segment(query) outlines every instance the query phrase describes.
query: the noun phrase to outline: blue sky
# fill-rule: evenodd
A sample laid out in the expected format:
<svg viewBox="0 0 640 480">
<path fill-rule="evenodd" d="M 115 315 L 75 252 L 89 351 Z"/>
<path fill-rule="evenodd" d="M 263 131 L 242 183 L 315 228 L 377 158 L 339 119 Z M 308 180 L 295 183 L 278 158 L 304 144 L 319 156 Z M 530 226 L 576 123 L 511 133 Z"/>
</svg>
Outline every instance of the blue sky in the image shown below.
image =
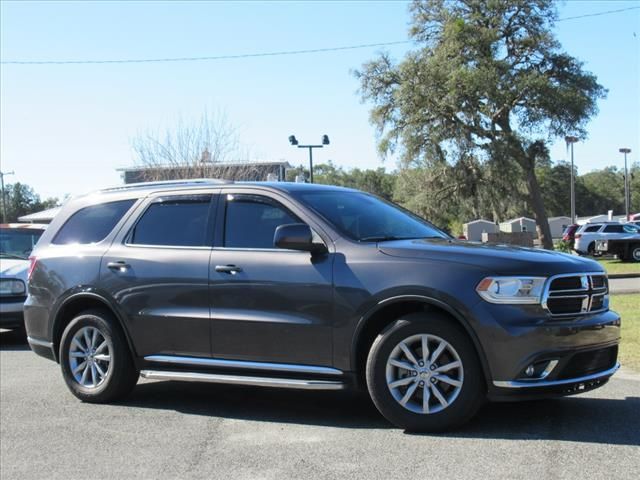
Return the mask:
<svg viewBox="0 0 640 480">
<path fill-rule="evenodd" d="M 0 158 L 2 171 L 16 171 L 5 181 L 29 183 L 44 197 L 78 193 L 122 182 L 116 169 L 134 164 L 130 141 L 140 132 L 169 127 L 179 119 L 197 119 L 204 110 L 223 109 L 257 159 L 287 160 L 294 166 L 306 161 L 305 151 L 291 148 L 286 139 L 292 132 L 303 142 L 317 142 L 325 132 L 331 139 L 331 146 L 313 155 L 316 161 L 333 160 L 338 166 L 395 169 L 394 159 L 381 160 L 377 155 L 375 133 L 368 121 L 368 106 L 360 102 L 352 71 L 373 57 L 378 48 L 290 56 L 179 63 L 96 65 L 2 65 L 0 79 Z M 1 60 L 117 59 L 220 55 L 307 49 L 405 40 L 409 19 L 406 2 L 76 2 L 1 2 Z M 576 145 L 575 154 L 580 173 L 612 164 L 621 165 L 620 145 L 634 149 L 629 159 L 634 162 L 640 149 L 640 9 L 625 12 L 557 23 L 556 32 L 566 51 L 582 60 L 609 91 L 608 98 L 600 102 L 600 113 L 589 125 L 589 139 Z M 559 4 L 560 18 L 640 5 L 640 1 L 571 1 Z M 565 159 L 565 142 L 559 141 L 551 149 L 554 160 Z M 401 58 L 408 46 L 385 47 L 395 58 Z"/>
</svg>

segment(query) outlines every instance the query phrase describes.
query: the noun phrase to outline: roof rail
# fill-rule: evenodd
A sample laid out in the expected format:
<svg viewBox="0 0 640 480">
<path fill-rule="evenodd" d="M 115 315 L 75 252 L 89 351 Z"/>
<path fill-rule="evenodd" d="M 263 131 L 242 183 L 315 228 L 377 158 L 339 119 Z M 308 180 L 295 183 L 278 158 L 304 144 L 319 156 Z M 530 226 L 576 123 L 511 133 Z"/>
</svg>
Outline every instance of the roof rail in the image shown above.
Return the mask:
<svg viewBox="0 0 640 480">
<path fill-rule="evenodd" d="M 198 178 L 196 179 L 189 179 L 175 180 L 159 181 L 132 183 L 119 186 L 105 188 L 98 191 L 103 192 L 121 191 L 154 187 L 187 186 L 191 185 L 212 184 L 228 184 L 233 183 L 233 181 L 221 179 Z"/>
</svg>

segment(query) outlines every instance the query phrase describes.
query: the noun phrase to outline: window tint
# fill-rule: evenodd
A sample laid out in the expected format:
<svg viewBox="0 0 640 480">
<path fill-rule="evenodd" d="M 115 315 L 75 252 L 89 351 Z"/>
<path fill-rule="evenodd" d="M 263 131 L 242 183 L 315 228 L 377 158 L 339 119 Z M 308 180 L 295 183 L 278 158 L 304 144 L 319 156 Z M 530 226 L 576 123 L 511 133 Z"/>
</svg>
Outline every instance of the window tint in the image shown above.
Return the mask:
<svg viewBox="0 0 640 480">
<path fill-rule="evenodd" d="M 587 227 L 584 231 L 584 233 L 596 232 L 602 227 L 599 225 L 595 226 L 591 226 Z"/>
<path fill-rule="evenodd" d="M 625 233 L 640 233 L 640 228 L 635 224 L 626 224 L 622 226 Z"/>
<path fill-rule="evenodd" d="M 195 195 L 193 196 L 169 197 L 161 199 L 149 206 L 137 223 L 133 230 L 129 243 L 141 245 L 176 246 L 206 246 L 207 227 L 211 201 L 211 195 Z"/>
<path fill-rule="evenodd" d="M 609 225 L 605 227 L 604 232 L 607 233 L 623 233 L 624 231 L 623 226 L 621 225 Z"/>
<path fill-rule="evenodd" d="M 349 237 L 358 241 L 371 242 L 396 239 L 423 238 L 448 238 L 446 234 L 422 219 L 395 205 L 368 194 L 357 192 L 337 191 L 325 191 L 307 192 L 300 194 L 300 199 L 327 220 L 337 229 Z"/>
<path fill-rule="evenodd" d="M 109 234 L 118 222 L 134 203 L 136 199 L 129 199 L 120 201 L 105 203 L 84 208 L 80 210 L 71 216 L 53 239 L 52 243 L 57 244 L 87 244 L 100 242 Z"/>
<path fill-rule="evenodd" d="M 300 223 L 300 220 L 278 203 L 268 198 L 254 195 L 227 195 L 226 200 L 225 228 L 224 233 L 224 246 L 231 248 L 274 248 L 273 240 L 275 231 L 278 226 L 285 224 Z"/>
</svg>

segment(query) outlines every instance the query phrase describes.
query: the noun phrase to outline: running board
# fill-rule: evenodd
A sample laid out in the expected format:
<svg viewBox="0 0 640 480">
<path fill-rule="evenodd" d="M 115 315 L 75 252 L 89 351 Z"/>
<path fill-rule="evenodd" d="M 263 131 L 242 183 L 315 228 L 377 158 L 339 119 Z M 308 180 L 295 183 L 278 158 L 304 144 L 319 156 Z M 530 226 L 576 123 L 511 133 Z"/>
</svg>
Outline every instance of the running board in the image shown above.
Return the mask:
<svg viewBox="0 0 640 480">
<path fill-rule="evenodd" d="M 140 373 L 143 378 L 155 380 L 169 380 L 201 382 L 269 387 L 298 389 L 315 390 L 340 390 L 345 388 L 345 383 L 338 381 L 301 379 L 232 375 L 207 373 L 172 371 L 142 370 Z"/>
</svg>

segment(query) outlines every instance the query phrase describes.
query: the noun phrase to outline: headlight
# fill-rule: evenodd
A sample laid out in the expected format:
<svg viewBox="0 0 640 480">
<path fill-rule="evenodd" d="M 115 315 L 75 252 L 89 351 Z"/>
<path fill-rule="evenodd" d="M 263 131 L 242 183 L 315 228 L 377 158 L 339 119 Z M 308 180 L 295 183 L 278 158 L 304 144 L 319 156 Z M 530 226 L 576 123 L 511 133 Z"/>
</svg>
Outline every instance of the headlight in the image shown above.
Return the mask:
<svg viewBox="0 0 640 480">
<path fill-rule="evenodd" d="M 540 303 L 546 277 L 487 277 L 480 282 L 476 288 L 476 290 L 483 299 L 491 303 L 508 304 L 536 304 Z"/>
<path fill-rule="evenodd" d="M 26 291 L 24 282 L 20 280 L 16 279 L 0 279 L 0 295 L 7 296 L 12 296 L 24 294 Z"/>
</svg>

